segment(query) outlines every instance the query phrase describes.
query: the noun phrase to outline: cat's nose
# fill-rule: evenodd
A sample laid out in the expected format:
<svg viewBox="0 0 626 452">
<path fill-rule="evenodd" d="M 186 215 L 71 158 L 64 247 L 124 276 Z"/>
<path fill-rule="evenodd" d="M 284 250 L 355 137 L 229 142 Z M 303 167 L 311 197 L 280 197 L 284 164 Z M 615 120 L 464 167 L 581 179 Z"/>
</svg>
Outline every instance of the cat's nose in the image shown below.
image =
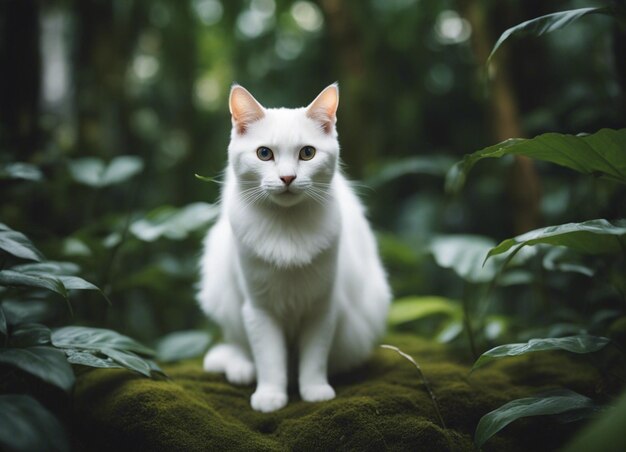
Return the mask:
<svg viewBox="0 0 626 452">
<path fill-rule="evenodd" d="M 289 186 L 296 178 L 295 174 L 294 176 L 281 176 L 280 178 L 283 182 L 285 185 Z"/>
</svg>

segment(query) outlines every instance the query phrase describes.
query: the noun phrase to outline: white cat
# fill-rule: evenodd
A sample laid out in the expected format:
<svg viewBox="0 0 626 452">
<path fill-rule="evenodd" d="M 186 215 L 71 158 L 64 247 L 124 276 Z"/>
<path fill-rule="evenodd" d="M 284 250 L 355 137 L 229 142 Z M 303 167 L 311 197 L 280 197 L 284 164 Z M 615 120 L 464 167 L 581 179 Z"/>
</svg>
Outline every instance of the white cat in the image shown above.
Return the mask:
<svg viewBox="0 0 626 452">
<path fill-rule="evenodd" d="M 210 349 L 204 359 L 204 370 L 224 373 L 231 384 L 251 384 L 256 377 L 257 387 L 251 398 L 251 405 L 256 411 L 269 412 L 280 409 L 287 404 L 288 358 L 297 370 L 300 394 L 303 400 L 312 402 L 333 399 L 336 393 L 328 383 L 328 374 L 347 370 L 364 362 L 384 330 L 391 293 L 378 255 L 376 242 L 364 214 L 364 209 L 339 168 L 339 147 L 335 125 L 339 88 L 334 84 L 325 88 L 308 107 L 293 109 L 265 109 L 244 87 L 233 85 L 229 102 L 233 125 L 221 201 L 221 215 L 206 237 L 198 299 L 205 312 L 222 327 L 224 342 Z"/>
</svg>

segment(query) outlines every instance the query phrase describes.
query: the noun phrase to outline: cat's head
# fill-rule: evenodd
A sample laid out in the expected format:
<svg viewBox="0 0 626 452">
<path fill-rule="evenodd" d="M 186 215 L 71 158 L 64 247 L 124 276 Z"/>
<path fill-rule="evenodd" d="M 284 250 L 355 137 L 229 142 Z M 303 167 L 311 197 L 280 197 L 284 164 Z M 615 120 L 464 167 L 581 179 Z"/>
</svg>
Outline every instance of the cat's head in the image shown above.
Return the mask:
<svg viewBox="0 0 626 452">
<path fill-rule="evenodd" d="M 238 85 L 232 86 L 229 102 L 233 125 L 229 150 L 229 164 L 233 170 L 242 191 L 242 197 L 248 202 L 270 202 L 287 208 L 306 201 L 323 203 L 328 196 L 331 181 L 337 169 L 339 157 L 339 147 L 335 125 L 339 96 L 337 84 L 332 84 L 323 90 L 309 106 L 295 109 L 279 108 L 265 108 L 244 88 Z"/>
</svg>

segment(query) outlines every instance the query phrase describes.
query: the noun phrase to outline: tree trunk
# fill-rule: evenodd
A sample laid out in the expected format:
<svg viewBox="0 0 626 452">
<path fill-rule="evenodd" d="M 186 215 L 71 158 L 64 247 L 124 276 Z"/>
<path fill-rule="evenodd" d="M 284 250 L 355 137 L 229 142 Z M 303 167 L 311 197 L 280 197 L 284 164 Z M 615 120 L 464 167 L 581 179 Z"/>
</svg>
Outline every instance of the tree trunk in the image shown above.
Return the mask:
<svg viewBox="0 0 626 452">
<path fill-rule="evenodd" d="M 494 140 L 498 142 L 511 138 L 518 138 L 523 137 L 519 115 L 519 109 L 515 98 L 514 91 L 506 66 L 506 48 L 499 49 L 497 56 L 488 69 L 489 75 L 482 69 L 495 42 L 490 33 L 490 28 L 487 22 L 487 15 L 486 8 L 480 0 L 460 0 L 461 11 L 472 27 L 472 48 L 477 61 L 479 77 L 481 81 L 485 76 L 489 77 L 488 83 L 490 88 L 489 106 L 492 128 L 491 133 Z M 515 156 L 510 182 L 509 191 L 513 206 L 513 225 L 515 233 L 519 234 L 538 227 L 540 223 L 540 205 L 541 191 L 539 178 L 532 160 L 523 156 Z"/>
</svg>

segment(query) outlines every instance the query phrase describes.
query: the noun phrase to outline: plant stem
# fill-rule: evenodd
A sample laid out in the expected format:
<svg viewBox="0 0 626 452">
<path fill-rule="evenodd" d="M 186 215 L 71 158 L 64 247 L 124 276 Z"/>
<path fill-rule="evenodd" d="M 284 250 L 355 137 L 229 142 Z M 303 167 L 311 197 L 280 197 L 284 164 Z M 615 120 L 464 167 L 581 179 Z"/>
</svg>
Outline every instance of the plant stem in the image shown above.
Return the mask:
<svg viewBox="0 0 626 452">
<path fill-rule="evenodd" d="M 381 347 L 386 349 L 393 350 L 413 364 L 417 370 L 418 374 L 424 385 L 433 404 L 436 414 L 441 425 L 445 432 L 446 428 L 447 429 L 439 408 L 437 400 L 435 395 L 428 381 L 422 372 L 421 368 L 415 359 L 409 355 L 405 353 L 395 346 L 383 344 Z"/>
<path fill-rule="evenodd" d="M 474 360 L 478 358 L 477 348 L 476 347 L 474 334 L 471 323 L 469 304 L 469 283 L 464 282 L 463 289 L 462 301 L 463 309 L 463 320 L 464 328 L 467 334 L 470 347 L 470 351 Z"/>
</svg>

